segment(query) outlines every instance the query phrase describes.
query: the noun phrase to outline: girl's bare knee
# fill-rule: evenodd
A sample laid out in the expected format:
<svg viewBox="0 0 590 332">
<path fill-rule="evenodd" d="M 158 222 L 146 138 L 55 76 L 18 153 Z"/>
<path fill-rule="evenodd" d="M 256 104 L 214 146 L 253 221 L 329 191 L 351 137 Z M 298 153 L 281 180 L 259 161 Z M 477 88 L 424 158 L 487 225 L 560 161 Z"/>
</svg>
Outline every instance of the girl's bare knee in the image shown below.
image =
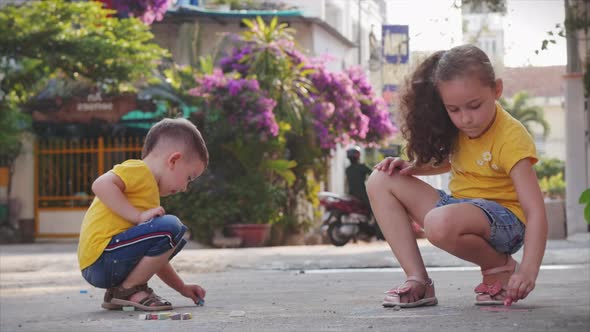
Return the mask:
<svg viewBox="0 0 590 332">
<path fill-rule="evenodd" d="M 448 215 L 443 209 L 439 209 L 435 208 L 430 211 L 425 215 L 424 220 L 424 230 L 426 238 L 434 245 L 439 246 L 449 241 L 452 241 L 452 225 Z"/>
<path fill-rule="evenodd" d="M 388 181 L 392 181 L 392 177 L 384 172 L 375 170 L 369 177 L 366 184 L 367 193 L 370 195 L 373 193 L 386 189 Z"/>
</svg>

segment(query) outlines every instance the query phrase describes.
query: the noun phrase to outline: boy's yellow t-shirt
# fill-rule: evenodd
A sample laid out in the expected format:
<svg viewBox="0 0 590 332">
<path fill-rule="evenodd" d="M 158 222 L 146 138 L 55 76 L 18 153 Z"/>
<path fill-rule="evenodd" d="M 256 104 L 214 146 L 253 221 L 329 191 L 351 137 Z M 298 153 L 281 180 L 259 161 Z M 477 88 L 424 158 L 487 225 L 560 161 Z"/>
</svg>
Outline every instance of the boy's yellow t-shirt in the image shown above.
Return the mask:
<svg viewBox="0 0 590 332">
<path fill-rule="evenodd" d="M 81 228 L 78 249 L 78 258 L 80 269 L 82 270 L 91 265 L 99 258 L 113 236 L 122 232 L 134 226 L 134 224 L 126 220 L 112 211 L 96 196 L 85 215 Z M 142 160 L 127 160 L 121 164 L 115 165 L 111 172 L 119 176 L 125 185 L 125 189 L 124 194 L 132 205 L 140 211 L 143 211 L 160 206 L 160 199 L 158 185 L 151 171 Z"/>
<path fill-rule="evenodd" d="M 460 131 L 455 151 L 450 157 L 451 167 L 451 176 L 449 187 L 452 195 L 457 198 L 481 198 L 497 202 L 511 211 L 525 224 L 526 218 L 519 202 L 515 188 L 509 174 L 512 168 L 518 161 L 528 158 L 534 165 L 537 161 L 535 145 L 533 139 L 523 125 L 515 119 L 497 103 L 495 120 L 491 127 L 480 137 L 472 139 Z"/>
</svg>

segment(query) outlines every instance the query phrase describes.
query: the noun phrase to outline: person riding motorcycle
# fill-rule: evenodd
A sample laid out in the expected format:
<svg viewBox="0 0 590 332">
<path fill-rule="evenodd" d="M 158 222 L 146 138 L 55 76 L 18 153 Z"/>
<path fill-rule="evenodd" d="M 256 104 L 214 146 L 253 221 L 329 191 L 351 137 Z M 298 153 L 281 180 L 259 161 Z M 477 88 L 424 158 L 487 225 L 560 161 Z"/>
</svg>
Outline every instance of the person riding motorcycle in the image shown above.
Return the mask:
<svg viewBox="0 0 590 332">
<path fill-rule="evenodd" d="M 371 174 L 373 170 L 364 164 L 360 163 L 361 149 L 357 146 L 352 146 L 346 151 L 350 164 L 345 171 L 348 188 L 348 194 L 360 200 L 370 209 L 370 205 L 366 189 L 365 183 L 367 176 Z"/>
</svg>

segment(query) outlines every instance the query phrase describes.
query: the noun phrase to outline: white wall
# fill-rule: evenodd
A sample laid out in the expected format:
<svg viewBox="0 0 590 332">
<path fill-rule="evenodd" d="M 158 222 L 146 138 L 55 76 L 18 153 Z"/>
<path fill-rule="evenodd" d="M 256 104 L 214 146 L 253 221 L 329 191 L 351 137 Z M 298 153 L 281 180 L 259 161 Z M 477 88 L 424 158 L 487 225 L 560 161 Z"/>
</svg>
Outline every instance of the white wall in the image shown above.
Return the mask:
<svg viewBox="0 0 590 332">
<path fill-rule="evenodd" d="M 69 235 L 76 236 L 80 232 L 82 221 L 87 210 L 45 210 L 41 209 L 39 212 L 39 226 L 38 231 L 39 237 L 55 235 Z"/>
<path fill-rule="evenodd" d="M 344 71 L 343 64 L 350 64 L 351 60 L 351 54 L 354 51 L 347 46 L 342 44 L 342 42 L 329 33 L 324 29 L 317 25 L 313 25 L 310 32 L 312 46 L 311 49 L 316 57 L 327 57 L 332 60 L 326 63 L 326 66 L 330 71 L 339 72 Z"/>
</svg>

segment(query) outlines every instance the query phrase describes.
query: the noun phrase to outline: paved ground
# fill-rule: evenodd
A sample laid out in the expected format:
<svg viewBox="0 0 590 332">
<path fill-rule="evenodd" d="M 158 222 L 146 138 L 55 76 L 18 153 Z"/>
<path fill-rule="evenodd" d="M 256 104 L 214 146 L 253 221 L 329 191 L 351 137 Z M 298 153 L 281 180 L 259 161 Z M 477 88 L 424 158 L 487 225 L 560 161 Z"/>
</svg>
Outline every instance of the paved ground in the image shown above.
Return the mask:
<svg viewBox="0 0 590 332">
<path fill-rule="evenodd" d="M 550 241 L 536 289 L 528 299 L 509 308 L 474 307 L 472 289 L 481 279 L 475 267 L 452 257 L 423 241 L 420 245 L 436 287 L 440 305 L 428 308 L 395 310 L 381 308 L 382 292 L 404 279 L 385 242 L 351 245 L 339 248 L 328 246 L 282 247 L 243 249 L 189 249 L 176 256 L 174 264 L 186 281 L 200 284 L 208 290 L 205 307 L 197 307 L 156 280 L 151 284 L 157 292 L 175 304 L 177 312 L 191 312 L 194 319 L 187 321 L 142 321 L 138 319 L 139 312 L 116 312 L 99 309 L 104 291 L 86 285 L 76 268 L 75 243 L 0 246 L 0 331 L 164 331 L 182 329 L 189 331 L 431 331 L 472 331 L 478 329 L 494 329 L 500 331 L 588 331 L 590 326 L 590 237 L 585 234 L 566 241 Z"/>
</svg>

